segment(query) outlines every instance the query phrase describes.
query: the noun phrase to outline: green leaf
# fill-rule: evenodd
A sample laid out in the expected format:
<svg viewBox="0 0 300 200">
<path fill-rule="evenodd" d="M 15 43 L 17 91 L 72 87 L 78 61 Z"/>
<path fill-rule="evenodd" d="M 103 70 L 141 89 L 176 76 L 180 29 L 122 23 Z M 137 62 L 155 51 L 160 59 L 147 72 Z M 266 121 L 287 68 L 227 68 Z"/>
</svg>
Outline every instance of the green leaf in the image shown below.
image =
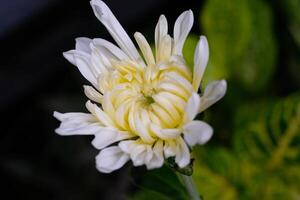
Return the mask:
<svg viewBox="0 0 300 200">
<path fill-rule="evenodd" d="M 287 16 L 288 23 L 288 27 L 294 38 L 299 47 L 300 47 L 300 37 L 299 33 L 300 29 L 300 11 L 299 13 L 300 7 L 300 1 L 298 0 L 286 0 L 284 1 L 280 1 L 280 3 Z"/>
<path fill-rule="evenodd" d="M 205 84 L 211 80 L 224 78 L 236 80 L 246 91 L 255 92 L 261 91 L 267 87 L 274 73 L 277 49 L 272 29 L 272 14 L 268 4 L 261 0 L 232 0 L 226 1 L 208 0 L 204 6 L 202 13 L 200 17 L 201 24 L 208 39 L 210 46 L 211 54 L 208 68 L 204 77 Z"/>
<path fill-rule="evenodd" d="M 269 170 L 281 167 L 282 164 L 292 162 L 299 161 L 300 157 L 300 150 L 297 145 L 300 141 L 300 96 L 296 94 L 283 100 L 275 102 L 266 102 L 255 105 L 247 105 L 240 108 L 236 118 L 236 128 L 234 136 L 234 145 L 237 152 L 243 155 L 247 154 L 254 162 L 263 162 Z"/>
<path fill-rule="evenodd" d="M 239 172 L 235 169 L 230 166 L 236 167 L 239 165 L 234 165 L 236 162 L 234 157 L 230 152 L 223 148 L 211 148 L 207 147 L 203 148 L 197 147 L 194 149 L 195 161 L 193 179 L 198 190 L 203 197 L 207 200 L 215 200 L 213 199 L 226 200 L 237 199 L 238 195 L 237 191 L 234 185 L 230 182 L 230 178 L 229 174 Z"/>
<path fill-rule="evenodd" d="M 137 181 L 136 184 L 142 189 L 141 192 L 146 192 L 146 190 L 149 190 L 158 193 L 162 196 L 168 197 L 168 198 L 176 200 L 180 200 L 189 199 L 187 193 L 185 189 L 177 177 L 174 171 L 173 171 L 169 168 L 165 166 L 161 167 L 163 168 L 153 170 L 149 170 L 143 171 L 142 167 L 138 173 L 137 168 L 134 169 L 134 173 L 133 176 L 138 178 L 136 180 L 141 178 L 141 180 Z"/>
<path fill-rule="evenodd" d="M 300 151 L 299 147 L 300 137 L 300 95 L 296 94 L 278 101 L 268 101 L 260 103 L 245 105 L 240 108 L 236 117 L 236 127 L 234 135 L 234 147 L 236 156 L 240 159 L 244 159 L 250 165 L 256 166 L 257 170 L 252 174 L 252 178 L 247 182 L 252 188 L 248 187 L 246 183 L 242 183 L 247 187 L 247 196 L 252 198 L 257 197 L 264 199 L 293 199 L 293 196 L 300 196 L 300 168 L 299 164 L 300 158 Z M 240 174 L 242 178 L 243 173 Z"/>
<path fill-rule="evenodd" d="M 139 193 L 134 194 L 134 196 L 129 198 L 129 200 L 172 200 L 172 199 L 160 193 L 153 191 L 145 189 L 144 190 L 137 192 Z"/>
</svg>

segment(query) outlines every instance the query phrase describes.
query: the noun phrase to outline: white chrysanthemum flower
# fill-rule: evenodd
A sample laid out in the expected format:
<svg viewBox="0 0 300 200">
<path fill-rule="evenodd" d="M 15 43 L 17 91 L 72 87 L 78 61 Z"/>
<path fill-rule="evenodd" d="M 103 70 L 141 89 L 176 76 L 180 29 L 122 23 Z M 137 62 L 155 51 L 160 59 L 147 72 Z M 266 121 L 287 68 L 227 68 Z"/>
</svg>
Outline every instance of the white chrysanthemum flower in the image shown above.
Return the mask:
<svg viewBox="0 0 300 200">
<path fill-rule="evenodd" d="M 200 97 L 197 93 L 208 59 L 208 44 L 205 37 L 201 36 L 195 51 L 193 73 L 187 67 L 182 55 L 183 45 L 193 24 L 193 14 L 191 10 L 183 12 L 175 22 L 173 38 L 168 34 L 168 25 L 165 16 L 161 15 L 155 29 L 155 57 L 149 45 L 142 33 L 136 32 L 134 36 L 143 57 L 139 53 L 134 44 L 106 4 L 99 0 L 91 0 L 91 5 L 96 16 L 109 31 L 119 47 L 103 39 L 76 38 L 76 49 L 63 53 L 64 57 L 78 68 L 82 75 L 93 85 L 84 87 L 84 92 L 90 100 L 85 104 L 90 113 L 63 113 L 54 112 L 54 116 L 61 121 L 61 126 L 55 130 L 59 135 L 94 135 L 95 137 L 92 142 L 93 146 L 101 151 L 96 158 L 97 169 L 102 172 L 109 173 L 122 167 L 127 161 L 131 160 L 134 166 L 146 165 L 147 169 L 160 168 L 167 157 L 175 157 L 175 161 L 179 167 L 186 167 L 190 162 L 190 154 L 188 146 L 192 147 L 197 144 L 204 144 L 211 138 L 213 130 L 207 123 L 194 119 L 198 113 L 203 111 L 224 96 L 226 89 L 226 84 L 224 80 L 210 83 Z"/>
</svg>

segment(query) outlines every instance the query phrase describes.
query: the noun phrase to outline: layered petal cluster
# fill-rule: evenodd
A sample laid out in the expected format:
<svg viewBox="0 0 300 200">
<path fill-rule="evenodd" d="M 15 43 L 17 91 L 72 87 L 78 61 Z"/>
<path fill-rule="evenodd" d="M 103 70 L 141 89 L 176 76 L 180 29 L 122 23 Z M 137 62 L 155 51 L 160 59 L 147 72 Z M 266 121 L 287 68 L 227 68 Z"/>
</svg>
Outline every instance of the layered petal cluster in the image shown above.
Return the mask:
<svg viewBox="0 0 300 200">
<path fill-rule="evenodd" d="M 134 37 L 141 53 L 137 49 L 132 41 L 106 4 L 99 0 L 91 0 L 91 5 L 96 16 L 108 30 L 118 46 L 103 39 L 76 38 L 76 49 L 63 53 L 64 57 L 78 68 L 82 75 L 90 82 L 92 86 L 84 86 L 84 92 L 90 100 L 85 104 L 89 113 L 64 113 L 54 112 L 54 116 L 61 121 L 60 127 L 55 130 L 59 135 L 95 135 L 92 145 L 101 151 L 96 158 L 96 165 L 98 170 L 105 173 L 109 173 L 122 167 L 127 161 L 131 160 L 134 166 L 146 165 L 147 169 L 160 168 L 167 157 L 175 157 L 175 161 L 179 167 L 186 167 L 190 162 L 190 153 L 189 148 L 197 144 L 205 144 L 211 137 L 214 130 L 206 123 L 195 119 L 196 115 L 203 111 L 223 97 L 226 91 L 226 84 L 224 80 L 212 82 L 206 88 L 201 96 L 197 93 L 209 56 L 208 44 L 205 36 L 200 36 L 195 52 L 194 61 L 194 67 L 192 73 L 186 65 L 182 55 L 183 45 L 193 25 L 193 14 L 191 10 L 183 12 L 176 20 L 172 38 L 168 33 L 168 24 L 165 16 L 161 14 L 155 29 L 155 56 L 153 53 L 148 42 L 141 33 L 135 32 Z"/>
</svg>

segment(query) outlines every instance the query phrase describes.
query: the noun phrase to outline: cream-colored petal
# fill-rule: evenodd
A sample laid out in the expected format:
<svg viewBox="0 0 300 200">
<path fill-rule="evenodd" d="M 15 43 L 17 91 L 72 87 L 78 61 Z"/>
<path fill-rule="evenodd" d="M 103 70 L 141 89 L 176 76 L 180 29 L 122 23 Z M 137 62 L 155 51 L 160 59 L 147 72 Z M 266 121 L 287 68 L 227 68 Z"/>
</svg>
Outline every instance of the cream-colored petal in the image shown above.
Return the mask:
<svg viewBox="0 0 300 200">
<path fill-rule="evenodd" d="M 182 138 L 181 137 L 176 140 L 177 149 L 176 150 L 175 162 L 179 165 L 178 166 L 181 168 L 186 167 L 190 162 L 190 153 L 188 147 Z"/>
<path fill-rule="evenodd" d="M 97 120 L 93 115 L 85 113 L 64 113 L 54 112 L 53 115 L 55 118 L 61 121 L 60 125 L 55 131 L 57 134 L 65 136 L 70 135 L 92 135 L 96 134 L 104 128 L 98 123 L 97 124 Z"/>
<path fill-rule="evenodd" d="M 180 129 L 163 129 L 161 128 L 157 125 L 153 123 L 152 122 L 149 126 L 150 131 L 158 137 L 162 139 L 163 140 L 168 140 L 178 138 L 182 132 L 182 130 Z"/>
<path fill-rule="evenodd" d="M 95 15 L 99 20 L 104 25 L 116 42 L 125 53 L 132 59 L 144 65 L 144 64 L 137 50 L 132 41 L 127 34 L 119 22 L 113 14 L 109 8 L 103 1 L 99 0 L 91 0 L 90 3 L 93 9 Z"/>
<path fill-rule="evenodd" d="M 182 55 L 182 51 L 184 43 L 193 25 L 193 12 L 190 10 L 183 12 L 177 19 L 174 26 L 174 41 L 173 54 L 178 55 Z"/>
<path fill-rule="evenodd" d="M 153 143 L 155 140 L 151 135 L 145 124 L 141 121 L 139 114 L 139 113 L 137 110 L 134 114 L 134 119 L 135 125 L 137 132 L 143 141 L 143 142 L 148 143 Z"/>
<path fill-rule="evenodd" d="M 161 59 L 160 53 L 161 53 L 163 48 L 164 48 L 162 44 L 163 40 L 163 39 L 168 33 L 168 25 L 166 17 L 163 15 L 162 14 L 159 18 L 158 22 L 155 29 L 155 44 L 156 56 L 156 60 L 158 63 Z"/>
<path fill-rule="evenodd" d="M 137 32 L 134 35 L 135 38 L 140 49 L 144 56 L 145 60 L 148 65 L 153 65 L 155 64 L 155 60 L 150 46 L 146 39 L 145 38 L 141 33 Z"/>
<path fill-rule="evenodd" d="M 185 113 L 186 115 L 184 120 L 186 121 L 184 122 L 188 122 L 193 120 L 199 112 L 200 104 L 201 104 L 200 101 L 201 103 L 200 97 L 197 93 L 193 92 L 191 96 L 188 101 L 188 102 L 186 106 Z"/>
<path fill-rule="evenodd" d="M 172 47 L 173 41 L 171 37 L 168 34 L 164 36 L 161 41 L 160 44 L 158 55 L 159 57 L 159 61 L 164 61 L 169 60 L 170 56 L 171 58 L 172 51 Z"/>
<path fill-rule="evenodd" d="M 165 158 L 168 158 L 176 155 L 177 151 L 177 147 L 176 140 L 165 140 L 164 150 L 164 154 Z"/>
<path fill-rule="evenodd" d="M 110 173 L 120 168 L 130 159 L 129 155 L 125 153 L 117 146 L 112 146 L 114 147 L 109 147 L 102 150 L 100 152 L 96 157 L 96 166 L 99 171 L 105 173 Z"/>
<path fill-rule="evenodd" d="M 75 39 L 76 43 L 75 48 L 75 50 L 81 51 L 86 53 L 89 54 L 91 53 L 90 44 L 92 40 L 89 38 L 83 37 L 79 37 Z"/>
<path fill-rule="evenodd" d="M 201 102 L 199 110 L 200 113 L 212 105 L 219 100 L 225 95 L 227 88 L 227 84 L 225 80 L 220 80 L 222 81 L 215 81 L 211 83 L 206 87 L 203 95 L 201 98 Z"/>
<path fill-rule="evenodd" d="M 108 127 L 106 127 L 100 130 L 96 135 L 95 133 L 95 138 L 93 139 L 92 144 L 95 148 L 100 149 L 102 149 L 118 141 L 130 138 L 133 136 L 126 132 L 121 132 L 117 130 L 114 128 Z"/>
<path fill-rule="evenodd" d="M 106 40 L 99 38 L 97 38 L 92 40 L 93 45 L 101 51 L 99 52 L 105 53 L 106 57 L 109 59 L 127 60 L 129 60 L 129 57 L 118 47 L 112 43 Z"/>
<path fill-rule="evenodd" d="M 155 143 L 155 144 L 151 150 L 153 152 L 149 152 L 148 154 L 152 153 L 151 159 L 147 159 L 146 161 L 146 165 L 147 169 L 153 169 L 158 168 L 162 166 L 164 162 L 163 149 L 163 141 L 159 140 Z"/>
<path fill-rule="evenodd" d="M 86 107 L 99 121 L 99 122 L 105 126 L 114 127 L 116 127 L 114 123 L 107 113 L 106 113 L 100 108 L 95 104 L 94 104 L 89 101 L 86 102 Z"/>
<path fill-rule="evenodd" d="M 85 78 L 94 86 L 96 87 L 97 85 L 97 76 L 98 75 L 94 74 L 94 70 L 92 68 L 90 61 L 90 55 L 87 54 L 87 53 L 75 50 L 71 50 L 67 52 L 62 53 L 64 54 L 62 55 L 71 63 L 76 66 L 84 77 Z"/>
<path fill-rule="evenodd" d="M 192 147 L 193 146 L 197 144 L 201 144 L 200 145 L 207 143 L 211 138 L 213 134 L 213 130 L 210 125 L 209 125 L 206 123 L 205 122 L 196 120 L 197 121 L 192 121 L 185 125 L 183 129 L 184 137 L 184 138 L 188 145 Z"/>
<path fill-rule="evenodd" d="M 196 91 L 197 92 L 201 82 L 204 72 L 208 62 L 209 54 L 209 48 L 207 40 L 205 36 L 200 36 L 200 39 L 196 47 L 195 53 L 194 56 L 194 61 L 193 80 L 193 85 L 194 91 Z"/>
<path fill-rule="evenodd" d="M 130 157 L 132 161 L 134 166 L 140 166 L 145 164 L 145 159 L 147 155 L 147 145 L 143 144 L 135 144 L 134 148 L 133 146 L 131 153 L 130 151 Z"/>
<path fill-rule="evenodd" d="M 126 140 L 119 142 L 119 144 L 118 145 L 122 151 L 128 154 L 129 154 L 133 151 L 132 150 L 136 145 L 135 143 L 137 142 L 134 140 Z"/>
<path fill-rule="evenodd" d="M 97 90 L 90 86 L 86 85 L 82 86 L 84 87 L 84 92 L 87 97 L 91 100 L 93 101 L 101 104 L 102 102 L 102 98 L 103 98 L 102 94 L 100 94 Z"/>
</svg>

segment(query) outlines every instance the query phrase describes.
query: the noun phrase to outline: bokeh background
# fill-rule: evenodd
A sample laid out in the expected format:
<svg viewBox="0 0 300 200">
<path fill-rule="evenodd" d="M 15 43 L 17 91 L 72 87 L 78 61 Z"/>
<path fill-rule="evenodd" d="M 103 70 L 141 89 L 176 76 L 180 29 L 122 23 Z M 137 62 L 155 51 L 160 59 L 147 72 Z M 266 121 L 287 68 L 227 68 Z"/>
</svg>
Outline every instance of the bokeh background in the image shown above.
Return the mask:
<svg viewBox="0 0 300 200">
<path fill-rule="evenodd" d="M 205 200 L 265 199 L 280 200 L 300 200 L 300 0 L 229 0 L 225 1 L 213 0 L 194 1 L 166 0 L 130 0 L 126 1 L 108 0 L 106 1 L 131 37 L 135 31 L 143 32 L 149 41 L 153 42 L 155 25 L 160 14 L 166 14 L 171 29 L 177 16 L 186 9 L 193 9 L 195 21 L 192 32 L 184 47 L 184 55 L 188 64 L 192 69 L 194 49 L 200 34 L 206 34 L 210 45 L 210 59 L 202 86 L 203 88 L 210 80 L 223 79 L 228 80 L 228 91 L 224 99 L 200 116 L 214 127 L 214 137 L 206 146 L 194 148 L 193 155 L 195 159 L 193 177 L 198 189 Z M 0 99 L 1 121 L 0 150 L 0 169 L 1 199 L 62 199 L 66 200 L 97 199 L 111 200 L 126 199 L 138 200 L 169 199 L 188 199 L 186 192 L 175 175 L 166 167 L 159 170 L 147 171 L 143 168 L 132 168 L 130 163 L 120 170 L 108 175 L 98 173 L 93 160 L 97 152 L 90 144 L 92 138 L 79 136 L 62 137 L 55 134 L 54 129 L 60 124 L 51 116 L 54 109 L 62 112 L 77 111 L 85 111 L 84 104 L 87 99 L 84 95 L 82 85 L 87 83 L 76 69 L 62 57 L 62 52 L 73 48 L 75 43 L 74 39 L 79 36 L 104 38 L 113 41 L 107 32 L 94 16 L 87 0 L 76 1 L 66 0 L 12 0 L 0 2 L 0 82 L 1 94 Z"/>
</svg>

